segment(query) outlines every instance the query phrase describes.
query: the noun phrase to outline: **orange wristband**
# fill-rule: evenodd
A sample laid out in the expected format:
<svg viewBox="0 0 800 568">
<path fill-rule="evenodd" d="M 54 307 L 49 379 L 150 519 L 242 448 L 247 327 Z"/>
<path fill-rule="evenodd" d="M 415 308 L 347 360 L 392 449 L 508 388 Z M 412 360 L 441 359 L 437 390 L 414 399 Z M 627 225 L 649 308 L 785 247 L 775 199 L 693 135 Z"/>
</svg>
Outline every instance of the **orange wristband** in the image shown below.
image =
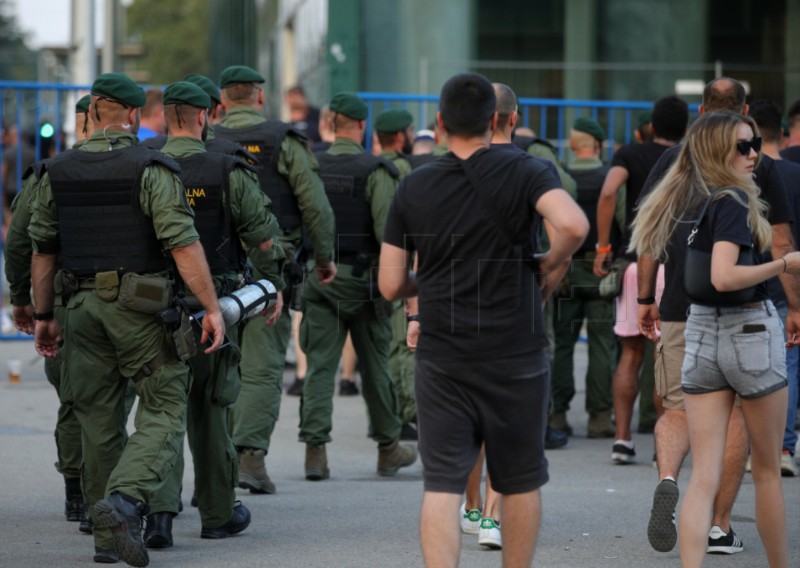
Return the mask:
<svg viewBox="0 0 800 568">
<path fill-rule="evenodd" d="M 600 244 L 596 244 L 596 252 L 599 253 L 609 253 L 612 251 L 612 247 L 610 243 L 602 247 L 598 245 Z"/>
</svg>

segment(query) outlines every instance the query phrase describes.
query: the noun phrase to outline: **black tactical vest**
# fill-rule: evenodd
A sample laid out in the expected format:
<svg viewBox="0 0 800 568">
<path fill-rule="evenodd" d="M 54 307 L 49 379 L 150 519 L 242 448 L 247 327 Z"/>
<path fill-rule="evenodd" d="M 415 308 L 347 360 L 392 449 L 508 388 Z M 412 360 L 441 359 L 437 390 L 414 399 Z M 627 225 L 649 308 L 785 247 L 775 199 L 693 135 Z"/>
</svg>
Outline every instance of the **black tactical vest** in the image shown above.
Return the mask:
<svg viewBox="0 0 800 568">
<path fill-rule="evenodd" d="M 230 202 L 229 175 L 237 167 L 250 167 L 234 157 L 214 152 L 202 152 L 191 156 L 176 159 L 181 168 L 180 179 L 184 186 L 188 203 L 193 208 L 195 215 L 195 227 L 199 235 L 212 274 L 220 274 L 229 270 L 240 271 L 246 259 L 240 240 L 230 217 Z"/>
<path fill-rule="evenodd" d="M 143 172 L 148 165 L 158 162 L 177 174 L 180 169 L 174 161 L 158 152 L 143 147 L 129 147 L 123 149 L 99 153 L 80 151 L 64 153 L 48 161 L 46 165 L 59 216 L 60 247 L 61 260 L 63 267 L 81 277 L 92 277 L 98 272 L 117 270 L 121 274 L 126 272 L 149 273 L 168 270 L 169 262 L 155 233 L 152 220 L 144 215 L 139 204 L 140 183 Z"/>
<path fill-rule="evenodd" d="M 249 164 L 255 163 L 256 159 L 239 144 L 231 140 L 216 138 L 208 139 L 204 142 L 207 151 L 211 152 L 215 152 L 232 156 L 235 156 L 244 160 Z M 155 136 L 147 139 L 141 142 L 140 145 L 149 148 L 161 151 L 168 140 L 168 136 Z"/>
<path fill-rule="evenodd" d="M 597 205 L 605 178 L 609 170 L 609 166 L 604 165 L 598 168 L 586 169 L 566 169 L 567 173 L 574 179 L 577 185 L 577 201 L 589 220 L 590 230 L 579 252 L 586 252 L 593 251 L 597 240 Z M 615 249 L 619 242 L 620 232 L 616 221 L 612 221 L 612 226 L 610 236 L 610 242 Z"/>
<path fill-rule="evenodd" d="M 379 167 L 386 167 L 393 175 L 397 175 L 397 169 L 388 161 L 365 153 L 334 156 L 324 151 L 316 154 L 320 167 L 320 174 L 325 187 L 325 191 L 334 213 L 336 221 L 336 244 L 335 259 L 337 263 L 353 264 L 358 253 L 379 254 L 380 244 L 375 237 L 373 220 L 369 203 L 364 199 L 368 176 Z"/>
<path fill-rule="evenodd" d="M 300 226 L 302 221 L 296 197 L 287 179 L 280 175 L 277 168 L 281 144 L 287 135 L 295 136 L 305 143 L 305 138 L 299 131 L 280 121 L 264 121 L 254 126 L 239 128 L 227 128 L 216 124 L 214 130 L 216 137 L 237 142 L 256 160 L 252 165 L 256 168 L 261 188 L 271 200 L 280 226 L 285 231 L 290 231 Z"/>
</svg>

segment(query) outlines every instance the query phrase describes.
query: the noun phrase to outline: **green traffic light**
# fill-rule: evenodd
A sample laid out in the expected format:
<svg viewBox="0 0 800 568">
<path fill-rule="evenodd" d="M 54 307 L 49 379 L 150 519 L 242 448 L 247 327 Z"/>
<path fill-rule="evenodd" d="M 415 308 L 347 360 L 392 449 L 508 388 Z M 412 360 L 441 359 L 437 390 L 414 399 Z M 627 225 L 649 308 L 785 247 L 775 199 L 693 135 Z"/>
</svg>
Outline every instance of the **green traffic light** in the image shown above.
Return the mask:
<svg viewBox="0 0 800 568">
<path fill-rule="evenodd" d="M 41 137 L 46 138 L 51 138 L 54 134 L 55 130 L 52 124 L 48 123 L 44 123 L 40 129 L 40 133 Z"/>
</svg>

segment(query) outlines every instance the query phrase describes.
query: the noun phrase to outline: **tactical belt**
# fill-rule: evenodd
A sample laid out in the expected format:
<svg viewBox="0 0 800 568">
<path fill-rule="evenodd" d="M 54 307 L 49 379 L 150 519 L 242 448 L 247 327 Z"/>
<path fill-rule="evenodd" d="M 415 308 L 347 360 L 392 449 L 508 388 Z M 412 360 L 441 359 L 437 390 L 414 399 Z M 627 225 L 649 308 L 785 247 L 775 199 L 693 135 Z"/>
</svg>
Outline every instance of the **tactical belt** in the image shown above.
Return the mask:
<svg viewBox="0 0 800 568">
<path fill-rule="evenodd" d="M 96 278 L 90 277 L 92 278 L 79 278 L 77 281 L 77 285 L 79 290 L 92 290 L 96 289 Z"/>
</svg>

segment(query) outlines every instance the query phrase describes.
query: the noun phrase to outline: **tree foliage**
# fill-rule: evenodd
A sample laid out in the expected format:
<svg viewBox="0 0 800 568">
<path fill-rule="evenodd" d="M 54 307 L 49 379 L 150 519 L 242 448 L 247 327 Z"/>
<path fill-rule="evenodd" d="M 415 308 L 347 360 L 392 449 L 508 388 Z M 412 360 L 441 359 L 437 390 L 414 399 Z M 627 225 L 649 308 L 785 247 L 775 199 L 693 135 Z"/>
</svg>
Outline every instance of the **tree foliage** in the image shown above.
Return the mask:
<svg viewBox="0 0 800 568">
<path fill-rule="evenodd" d="M 0 79 L 9 80 L 30 80 L 36 77 L 35 53 L 25 45 L 26 36 L 19 30 L 13 8 L 9 0 L 0 0 Z"/>
<path fill-rule="evenodd" d="M 135 0 L 127 9 L 127 34 L 131 40 L 139 42 L 144 46 L 146 53 L 140 65 L 151 73 L 151 82 L 165 84 L 180 80 L 188 73 L 208 74 L 209 66 L 209 0 Z"/>
</svg>

